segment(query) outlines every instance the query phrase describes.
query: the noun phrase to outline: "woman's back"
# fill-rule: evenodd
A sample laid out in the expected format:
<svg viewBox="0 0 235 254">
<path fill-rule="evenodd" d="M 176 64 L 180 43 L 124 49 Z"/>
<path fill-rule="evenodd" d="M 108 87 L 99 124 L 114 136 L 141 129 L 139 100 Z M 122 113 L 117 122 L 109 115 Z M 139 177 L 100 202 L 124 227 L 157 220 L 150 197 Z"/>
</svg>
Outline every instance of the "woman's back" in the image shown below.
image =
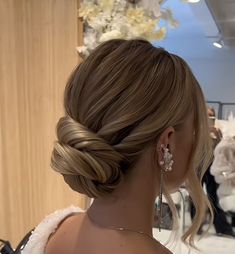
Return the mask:
<svg viewBox="0 0 235 254">
<path fill-rule="evenodd" d="M 131 232 L 117 231 L 110 229 L 106 229 L 100 228 L 92 224 L 88 217 L 85 213 L 80 213 L 68 217 L 60 224 L 57 230 L 50 238 L 48 242 L 45 250 L 45 254 L 77 254 L 75 253 L 84 254 L 116 254 L 120 253 L 125 254 L 135 253 L 136 254 L 140 253 L 151 254 L 163 254 L 172 253 L 158 242 L 143 235 L 137 233 Z"/>
</svg>

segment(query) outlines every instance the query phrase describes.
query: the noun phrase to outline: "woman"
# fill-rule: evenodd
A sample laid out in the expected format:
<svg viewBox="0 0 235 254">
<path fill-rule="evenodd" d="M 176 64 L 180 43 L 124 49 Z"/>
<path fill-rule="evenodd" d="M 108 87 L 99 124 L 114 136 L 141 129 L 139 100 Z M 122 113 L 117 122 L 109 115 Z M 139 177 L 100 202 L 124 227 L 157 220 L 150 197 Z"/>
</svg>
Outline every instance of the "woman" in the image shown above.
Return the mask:
<svg viewBox="0 0 235 254">
<path fill-rule="evenodd" d="M 89 57 L 74 70 L 68 82 L 65 92 L 64 104 L 65 108 L 65 116 L 60 119 L 57 126 L 58 141 L 56 142 L 52 156 L 52 168 L 63 175 L 65 181 L 73 190 L 94 198 L 94 202 L 86 212 L 82 213 L 79 209 L 73 208 L 62 211 L 50 216 L 36 229 L 23 253 L 53 254 L 68 253 L 66 254 L 133 253 L 157 254 L 172 253 L 152 237 L 152 226 L 154 215 L 154 205 L 156 197 L 159 196 L 159 227 L 161 223 L 161 204 L 162 192 L 170 200 L 169 193 L 175 191 L 184 181 L 188 187 L 197 211 L 193 225 L 182 238 L 193 246 L 193 238 L 199 227 L 206 207 L 207 200 L 201 188 L 195 169 L 201 166 L 200 173 L 208 166 L 210 149 L 206 108 L 203 95 L 200 87 L 185 61 L 161 48 L 156 48 L 146 41 L 142 40 L 123 40 L 119 39 L 106 42 L 93 51 Z"/>
<path fill-rule="evenodd" d="M 219 186 L 218 187 L 217 192 L 219 200 L 220 205 L 225 212 L 232 211 L 230 212 L 235 212 L 235 137 L 230 136 L 223 139 L 218 145 L 215 149 L 214 154 L 214 159 L 213 163 L 211 167 L 211 172 Z M 232 226 L 230 230 L 232 233 Z"/>
</svg>

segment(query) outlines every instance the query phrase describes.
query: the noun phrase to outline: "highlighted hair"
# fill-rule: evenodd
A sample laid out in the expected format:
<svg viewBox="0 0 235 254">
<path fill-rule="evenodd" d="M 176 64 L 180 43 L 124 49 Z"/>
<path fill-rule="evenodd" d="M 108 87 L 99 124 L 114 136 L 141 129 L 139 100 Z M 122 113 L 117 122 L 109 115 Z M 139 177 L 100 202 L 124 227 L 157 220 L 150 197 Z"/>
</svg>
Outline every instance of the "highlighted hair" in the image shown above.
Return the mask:
<svg viewBox="0 0 235 254">
<path fill-rule="evenodd" d="M 208 132 L 207 114 L 204 97 L 199 84 L 184 60 L 177 56 L 169 53 L 163 49 L 155 47 L 145 40 L 118 40 L 112 40 L 104 43 L 94 50 L 89 57 L 74 70 L 67 83 L 64 102 L 66 114 L 59 121 L 57 127 L 58 140 L 55 145 L 52 155 L 52 168 L 62 174 L 67 184 L 75 191 L 96 198 L 109 194 L 116 188 L 128 172 L 130 168 L 134 166 L 143 150 L 161 135 L 166 127 L 173 126 L 176 130 L 181 127 L 189 113 L 194 113 L 195 140 L 187 176 L 187 187 L 194 203 L 196 208 L 196 215 L 192 225 L 183 237 L 183 240 L 193 246 L 193 239 L 202 221 L 205 210 L 209 203 L 201 187 L 198 171 L 202 174 L 207 169 L 210 159 L 210 142 Z M 169 202 L 173 205 L 169 194 L 165 188 L 164 193 Z"/>
</svg>

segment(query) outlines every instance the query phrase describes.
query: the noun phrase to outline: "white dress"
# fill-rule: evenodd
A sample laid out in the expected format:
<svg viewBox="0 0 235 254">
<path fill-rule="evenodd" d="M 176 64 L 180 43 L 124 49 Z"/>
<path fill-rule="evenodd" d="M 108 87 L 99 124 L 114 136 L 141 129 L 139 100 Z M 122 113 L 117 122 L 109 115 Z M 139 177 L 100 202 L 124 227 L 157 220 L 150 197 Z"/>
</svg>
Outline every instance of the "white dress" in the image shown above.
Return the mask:
<svg viewBox="0 0 235 254">
<path fill-rule="evenodd" d="M 29 239 L 29 240 L 21 252 L 23 254 L 43 254 L 48 240 L 51 234 L 55 232 L 59 224 L 67 217 L 75 213 L 84 212 L 83 210 L 77 207 L 71 206 L 67 208 L 62 210 L 58 210 L 51 214 L 46 217 L 35 229 Z"/>
</svg>

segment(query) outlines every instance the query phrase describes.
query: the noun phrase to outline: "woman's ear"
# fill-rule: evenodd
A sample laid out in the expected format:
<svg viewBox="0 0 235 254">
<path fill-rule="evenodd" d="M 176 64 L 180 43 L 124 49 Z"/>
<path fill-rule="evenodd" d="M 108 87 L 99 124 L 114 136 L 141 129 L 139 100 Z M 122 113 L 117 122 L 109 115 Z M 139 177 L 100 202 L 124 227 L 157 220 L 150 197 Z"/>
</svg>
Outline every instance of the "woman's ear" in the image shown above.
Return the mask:
<svg viewBox="0 0 235 254">
<path fill-rule="evenodd" d="M 176 148 L 175 139 L 175 130 L 174 128 L 170 126 L 164 130 L 160 136 L 156 145 L 157 145 L 157 151 L 159 151 L 161 150 L 161 146 L 163 145 L 169 149 L 173 155 Z"/>
</svg>

